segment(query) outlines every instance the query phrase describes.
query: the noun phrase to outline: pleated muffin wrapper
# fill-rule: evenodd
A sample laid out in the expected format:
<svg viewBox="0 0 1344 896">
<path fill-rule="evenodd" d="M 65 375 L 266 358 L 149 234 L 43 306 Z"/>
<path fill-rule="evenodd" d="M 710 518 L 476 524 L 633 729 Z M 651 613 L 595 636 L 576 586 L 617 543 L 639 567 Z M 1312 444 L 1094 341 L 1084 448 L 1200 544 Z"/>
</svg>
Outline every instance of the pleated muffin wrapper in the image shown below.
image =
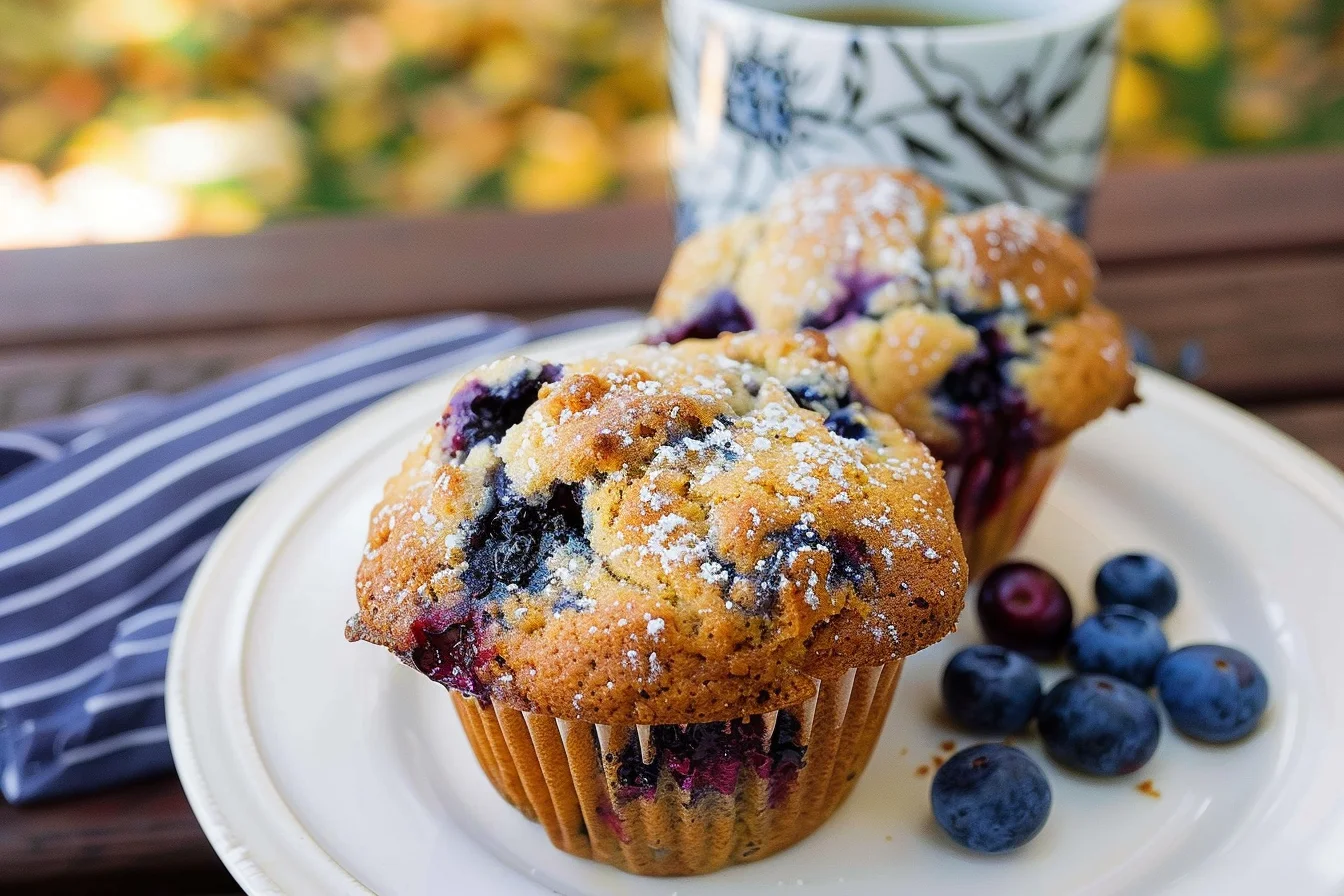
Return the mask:
<svg viewBox="0 0 1344 896">
<path fill-rule="evenodd" d="M 817 695 L 806 703 L 743 719 L 685 726 L 599 725 L 521 711 L 451 692 L 476 757 L 499 793 L 522 813 L 542 825 L 555 846 L 570 854 L 599 861 L 635 874 L 659 876 L 704 874 L 730 865 L 758 860 L 795 844 L 818 828 L 849 794 L 873 753 L 894 695 L 903 661 L 851 669 L 837 676 L 819 679 Z"/>
<path fill-rule="evenodd" d="M 1055 473 L 1062 464 L 1066 453 L 1066 442 L 1059 443 L 1029 452 L 1025 457 L 1010 462 L 993 455 L 980 455 L 961 462 L 944 462 L 944 468 L 949 490 L 953 496 L 957 520 L 972 579 L 980 579 L 1010 553 L 1021 539 Z"/>
</svg>

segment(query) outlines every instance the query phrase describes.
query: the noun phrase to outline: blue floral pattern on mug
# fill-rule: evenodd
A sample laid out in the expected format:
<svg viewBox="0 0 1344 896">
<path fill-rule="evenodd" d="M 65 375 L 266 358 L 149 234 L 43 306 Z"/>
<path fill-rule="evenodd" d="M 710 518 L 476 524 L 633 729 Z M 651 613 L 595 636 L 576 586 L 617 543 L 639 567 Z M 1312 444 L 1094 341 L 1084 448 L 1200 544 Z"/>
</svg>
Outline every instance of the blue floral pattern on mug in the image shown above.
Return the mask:
<svg viewBox="0 0 1344 896">
<path fill-rule="evenodd" d="M 754 59 L 735 60 L 727 82 L 725 112 L 727 121 L 745 134 L 777 150 L 787 143 L 792 134 L 793 116 L 788 90 L 788 78 L 784 71 Z"/>
<path fill-rule="evenodd" d="M 1082 232 L 1104 142 L 1107 107 L 1115 54 L 1117 4 L 1111 0 L 1079 0 L 1096 12 L 1015 22 L 1008 28 L 858 28 L 785 16 L 720 0 L 668 0 L 671 87 L 679 124 L 674 173 L 679 202 L 679 235 L 759 207 L 779 183 L 812 168 L 839 163 L 913 166 L 939 184 L 957 209 L 1009 200 L 1032 206 Z"/>
</svg>

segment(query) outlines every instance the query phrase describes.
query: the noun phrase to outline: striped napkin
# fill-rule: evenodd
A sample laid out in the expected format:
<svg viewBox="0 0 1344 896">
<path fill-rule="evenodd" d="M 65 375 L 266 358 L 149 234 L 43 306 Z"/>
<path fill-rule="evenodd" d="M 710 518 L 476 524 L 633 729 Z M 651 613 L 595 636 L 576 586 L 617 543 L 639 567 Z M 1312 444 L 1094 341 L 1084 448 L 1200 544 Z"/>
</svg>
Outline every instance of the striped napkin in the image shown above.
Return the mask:
<svg viewBox="0 0 1344 896">
<path fill-rule="evenodd" d="M 574 314 L 529 326 L 505 317 L 477 314 L 372 326 L 307 352 L 178 396 L 132 396 L 71 417 L 0 434 L 0 781 L 5 799 L 19 803 L 103 787 L 171 768 L 163 699 L 167 651 L 178 611 L 195 568 L 233 511 L 268 475 L 305 444 L 374 400 L 448 368 L 495 356 L 540 337 L 630 317 L 623 311 Z"/>
</svg>

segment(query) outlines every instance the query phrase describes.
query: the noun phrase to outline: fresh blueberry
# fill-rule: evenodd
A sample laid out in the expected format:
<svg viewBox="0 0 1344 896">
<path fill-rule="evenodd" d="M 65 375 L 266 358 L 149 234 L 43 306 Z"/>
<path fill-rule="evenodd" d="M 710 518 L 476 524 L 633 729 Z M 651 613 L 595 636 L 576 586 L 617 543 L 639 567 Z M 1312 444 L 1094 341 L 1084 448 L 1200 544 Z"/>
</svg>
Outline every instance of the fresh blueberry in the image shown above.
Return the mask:
<svg viewBox="0 0 1344 896">
<path fill-rule="evenodd" d="M 1131 773 L 1146 764 L 1156 750 L 1160 734 L 1160 718 L 1153 702 L 1145 693 L 1129 683 L 1109 676 L 1088 674 L 1064 679 L 1052 688 L 1041 701 L 1037 717 L 1038 727 L 1047 751 L 1052 758 L 1069 768 L 1099 776 L 1116 776 Z"/>
<path fill-rule="evenodd" d="M 1031 719 L 1042 693 L 1040 673 L 1036 663 L 1023 654 L 994 645 L 977 645 L 960 650 L 945 667 L 942 679 L 942 695 L 947 711 L 957 723 L 969 729 L 994 734 L 1009 734 L 1022 730 Z"/>
<path fill-rule="evenodd" d="M 1174 575 L 1166 564 L 1154 557 L 1138 552 L 1111 557 L 1097 572 L 1094 587 L 1098 603 L 1104 606 L 1121 604 L 1138 607 L 1164 619 L 1175 607 L 1178 597 L 1178 586 Z"/>
<path fill-rule="evenodd" d="M 1052 803 L 1051 789 L 1045 775 L 1036 763 L 1018 748 L 992 743 L 969 747 L 955 754 L 940 767 L 932 780 L 931 801 L 934 818 L 955 842 L 977 852 L 1000 853 L 1019 848 L 1035 837 L 1045 825 Z"/>
<path fill-rule="evenodd" d="M 1068 639 L 1072 629 L 1073 609 L 1069 596 L 1060 582 L 1048 572 L 1030 563 L 1016 562 L 1001 565 L 990 572 L 981 585 L 976 606 L 987 641 L 1024 653 L 1038 660 L 1049 660 L 1055 658 Z"/>
<path fill-rule="evenodd" d="M 1114 676 L 1142 688 L 1151 688 L 1156 667 L 1169 648 L 1157 617 L 1144 609 L 1123 605 L 1115 605 L 1102 608 L 1097 614 L 1083 621 L 1073 632 L 1066 647 L 1066 658 L 1071 667 L 1079 673 L 1098 673 Z"/>
<path fill-rule="evenodd" d="M 1228 743 L 1243 738 L 1255 729 L 1268 703 L 1268 683 L 1259 666 L 1245 653 L 1227 646 L 1204 644 L 1184 647 L 1167 655 L 1157 667 L 1156 678 L 1158 694 L 1177 730 L 1195 739 L 1213 743 Z"/>
</svg>

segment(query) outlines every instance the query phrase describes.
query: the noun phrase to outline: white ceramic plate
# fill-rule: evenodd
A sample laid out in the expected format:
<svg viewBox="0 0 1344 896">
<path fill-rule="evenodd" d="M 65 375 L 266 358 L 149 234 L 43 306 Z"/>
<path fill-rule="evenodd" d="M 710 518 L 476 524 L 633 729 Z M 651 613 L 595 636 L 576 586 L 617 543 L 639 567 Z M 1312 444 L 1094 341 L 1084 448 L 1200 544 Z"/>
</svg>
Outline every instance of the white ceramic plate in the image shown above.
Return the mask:
<svg viewBox="0 0 1344 896">
<path fill-rule="evenodd" d="M 1078 439 L 1021 551 L 1058 572 L 1085 613 L 1090 611 L 1090 574 L 1104 557 L 1126 549 L 1147 549 L 1171 561 L 1182 584 L 1182 601 L 1165 626 L 1173 644 L 1216 639 L 1240 645 L 1261 661 L 1271 681 L 1272 704 L 1260 733 L 1232 748 L 1200 747 L 1166 730 L 1155 759 L 1131 779 L 1090 781 L 1042 760 L 1054 788 L 1054 811 L 1042 835 L 1016 855 L 988 858 L 960 851 L 934 827 L 927 804 L 928 776 L 920 774 L 947 741 L 969 742 L 938 715 L 937 679 L 946 656 L 979 634 L 971 613 L 959 633 L 910 660 L 876 755 L 849 802 L 809 840 L 770 859 L 699 878 L 642 879 L 563 854 L 494 792 L 479 771 L 443 690 L 372 646 L 346 644 L 341 627 L 354 607 L 352 583 L 370 507 L 420 430 L 442 410 L 453 373 L 383 401 L 320 439 L 259 490 L 229 524 L 202 566 L 181 615 L 169 668 L 168 710 L 173 749 L 187 794 L 211 842 L 248 893 L 509 896 L 516 894 L 831 894 L 839 896 L 898 893 L 1344 893 L 1344 478 L 1315 455 L 1237 410 L 1174 380 L 1145 372 L 1142 406 L 1091 425 Z M 536 345 L 533 355 L 562 359 L 627 343 L 633 330 L 623 323 Z M 1150 778 L 1160 799 L 1135 790 Z M 1021 745 L 1039 757 L 1039 743 L 1025 737 Z"/>
</svg>

